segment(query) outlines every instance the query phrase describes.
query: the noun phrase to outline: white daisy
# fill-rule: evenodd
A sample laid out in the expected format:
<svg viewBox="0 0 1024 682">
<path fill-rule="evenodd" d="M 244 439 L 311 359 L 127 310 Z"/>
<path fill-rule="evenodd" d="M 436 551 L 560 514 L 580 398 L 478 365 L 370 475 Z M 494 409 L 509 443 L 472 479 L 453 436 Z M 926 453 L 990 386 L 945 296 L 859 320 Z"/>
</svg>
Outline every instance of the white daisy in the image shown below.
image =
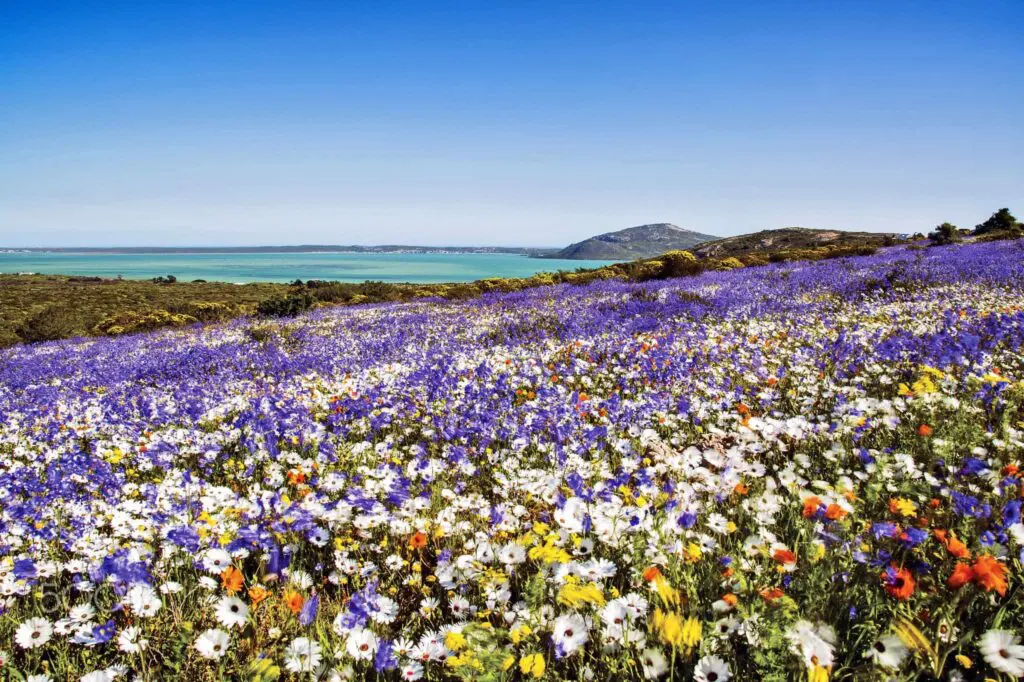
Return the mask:
<svg viewBox="0 0 1024 682">
<path fill-rule="evenodd" d="M 249 611 L 249 607 L 241 600 L 236 597 L 228 596 L 223 596 L 217 603 L 215 613 L 218 622 L 225 627 L 244 627 Z"/>
<path fill-rule="evenodd" d="M 115 676 L 108 670 L 100 670 L 88 673 L 80 677 L 80 682 L 112 682 L 115 680 Z"/>
<path fill-rule="evenodd" d="M 888 635 L 879 639 L 868 652 L 868 656 L 881 666 L 886 668 L 895 669 L 899 668 L 908 654 L 909 650 L 898 636 Z"/>
<path fill-rule="evenodd" d="M 421 679 L 423 677 L 424 667 L 419 663 L 414 661 L 402 666 L 400 673 L 401 679 L 410 681 L 411 682 Z"/>
<path fill-rule="evenodd" d="M 346 643 L 346 650 L 351 657 L 357 660 L 370 660 L 376 652 L 378 643 L 376 637 L 370 630 L 363 628 L 358 628 L 351 631 L 348 636 Z"/>
<path fill-rule="evenodd" d="M 579 649 L 588 641 L 589 623 L 581 616 L 577 614 L 564 614 L 555 619 L 553 626 L 553 639 L 556 646 L 556 655 L 561 658 L 572 654 Z"/>
<path fill-rule="evenodd" d="M 194 646 L 198 653 L 205 658 L 210 659 L 219 659 L 225 655 L 230 641 L 227 633 L 218 629 L 208 629 L 201 634 L 195 642 Z"/>
<path fill-rule="evenodd" d="M 154 616 L 160 610 L 162 603 L 155 590 L 146 585 L 137 584 L 131 587 L 125 596 L 123 603 L 131 609 L 131 611 L 140 617 L 146 618 Z"/>
<path fill-rule="evenodd" d="M 15 633 L 15 641 L 21 647 L 27 649 L 38 647 L 46 644 L 50 639 L 53 633 L 52 625 L 47 619 L 41 618 L 31 618 L 20 625 Z"/>
<path fill-rule="evenodd" d="M 978 647 L 989 666 L 998 671 L 1014 677 L 1024 677 L 1024 645 L 1020 645 L 1020 638 L 1011 631 L 994 629 L 986 632 L 979 640 Z"/>
<path fill-rule="evenodd" d="M 220 574 L 233 563 L 231 556 L 226 550 L 215 548 L 206 551 L 203 556 L 202 560 L 202 564 L 205 570 L 212 574 Z"/>
<path fill-rule="evenodd" d="M 298 637 L 289 644 L 284 654 L 285 666 L 291 673 L 312 672 L 320 665 L 322 649 L 318 642 L 305 637 Z"/>
<path fill-rule="evenodd" d="M 640 660 L 645 679 L 657 679 L 664 675 L 668 669 L 668 664 L 665 655 L 658 649 L 650 648 L 644 650 L 641 655 Z"/>
<path fill-rule="evenodd" d="M 726 682 L 731 678 L 731 674 L 727 664 L 722 659 L 717 656 L 712 655 L 701 658 L 695 667 L 693 679 L 697 682 Z"/>
<path fill-rule="evenodd" d="M 125 653 L 134 654 L 139 653 L 148 646 L 149 641 L 141 636 L 141 630 L 136 626 L 128 626 L 118 635 L 118 648 Z"/>
</svg>

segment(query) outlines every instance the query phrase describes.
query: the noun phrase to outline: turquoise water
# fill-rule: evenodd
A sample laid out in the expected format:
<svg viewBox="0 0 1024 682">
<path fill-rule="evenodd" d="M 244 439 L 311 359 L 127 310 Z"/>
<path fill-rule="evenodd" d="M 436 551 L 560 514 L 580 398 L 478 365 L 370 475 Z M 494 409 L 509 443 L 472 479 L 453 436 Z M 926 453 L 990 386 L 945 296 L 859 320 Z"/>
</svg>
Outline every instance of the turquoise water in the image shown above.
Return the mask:
<svg viewBox="0 0 1024 682">
<path fill-rule="evenodd" d="M 611 261 L 535 259 L 513 254 L 361 254 L 339 253 L 238 253 L 110 254 L 33 252 L 29 253 L 0 253 L 0 273 L 17 273 L 21 272 L 148 279 L 158 276 L 172 275 L 183 281 L 198 279 L 233 282 L 274 281 L 279 282 L 314 279 L 360 282 L 367 280 L 422 283 L 468 281 L 491 277 L 525 277 L 542 271 L 573 270 L 583 267 L 598 267 Z"/>
</svg>

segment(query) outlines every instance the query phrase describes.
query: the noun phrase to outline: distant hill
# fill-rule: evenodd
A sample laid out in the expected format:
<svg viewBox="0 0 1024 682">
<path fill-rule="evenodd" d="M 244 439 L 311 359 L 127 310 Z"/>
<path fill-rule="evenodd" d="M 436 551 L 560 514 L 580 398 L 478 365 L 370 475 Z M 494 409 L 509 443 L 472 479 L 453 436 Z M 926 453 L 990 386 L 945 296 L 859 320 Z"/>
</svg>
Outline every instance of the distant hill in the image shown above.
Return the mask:
<svg viewBox="0 0 1024 682">
<path fill-rule="evenodd" d="M 898 238 L 897 234 L 889 233 L 855 232 L 797 227 L 787 227 L 707 241 L 689 250 L 701 258 L 724 258 L 757 253 L 768 253 L 792 249 L 805 249 L 826 246 L 882 246 Z"/>
<path fill-rule="evenodd" d="M 40 252 L 71 253 L 122 254 L 222 254 L 255 253 L 365 253 L 376 254 L 380 253 L 395 254 L 506 254 L 543 256 L 553 254 L 558 249 L 548 248 L 481 246 L 357 245 L 284 245 L 276 246 L 202 247 L 56 247 L 0 248 L 0 253 L 33 253 Z"/>
<path fill-rule="evenodd" d="M 538 256 L 551 258 L 585 260 L 632 260 L 652 257 L 671 250 L 691 249 L 697 245 L 718 238 L 714 236 L 690 231 L 668 223 L 656 223 L 637 226 L 599 235 L 571 245 L 550 255 Z"/>
</svg>

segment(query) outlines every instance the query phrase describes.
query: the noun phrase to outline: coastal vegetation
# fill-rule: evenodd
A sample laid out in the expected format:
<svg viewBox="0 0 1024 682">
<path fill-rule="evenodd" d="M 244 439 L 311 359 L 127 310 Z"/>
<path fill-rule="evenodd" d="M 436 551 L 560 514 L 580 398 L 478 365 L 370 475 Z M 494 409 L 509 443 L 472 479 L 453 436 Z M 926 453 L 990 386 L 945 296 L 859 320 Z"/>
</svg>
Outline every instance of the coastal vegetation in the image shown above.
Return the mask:
<svg viewBox="0 0 1024 682">
<path fill-rule="evenodd" d="M 560 284 L 584 285 L 601 280 L 643 282 L 788 261 L 810 261 L 869 255 L 881 248 L 912 240 L 899 239 L 896 235 L 793 228 L 783 228 L 700 243 L 691 250 L 675 249 L 654 257 L 625 261 L 597 268 L 540 273 L 525 278 L 489 278 L 465 283 L 415 284 L 372 281 L 357 283 L 316 280 L 296 280 L 290 284 L 270 283 L 229 284 L 225 282 L 183 281 L 170 274 L 145 281 L 94 277 L 46 275 L 0 275 L 0 347 L 84 336 L 114 336 L 168 327 L 184 327 L 247 316 L 288 317 L 319 307 L 426 300 L 464 300 L 495 292 L 510 292 Z M 969 232 L 945 222 L 929 235 L 930 243 L 944 245 L 966 240 L 989 241 L 1024 237 L 1024 226 L 1004 207 Z M 665 228 L 662 224 L 644 227 Z M 673 228 L 688 235 L 697 234 Z"/>
<path fill-rule="evenodd" d="M 525 682 L 964 680 L 1009 680 L 1024 677 L 1024 241 L 899 246 L 864 255 L 836 250 L 700 259 L 687 250 L 591 272 L 552 274 L 550 285 L 516 289 L 506 279 L 472 283 L 466 301 L 437 298 L 312 309 L 289 318 L 251 317 L 200 327 L 16 346 L 0 352 L 0 678 L 32 681 L 167 680 Z M 254 291 L 247 303 L 256 307 L 275 297 L 387 297 L 390 285 L 354 290 L 307 282 Z M 111 326 L 160 325 L 165 321 L 122 317 Z M 187 291 L 188 283 L 137 285 Z"/>
<path fill-rule="evenodd" d="M 415 284 L 374 282 L 352 283 L 301 279 L 290 284 L 254 283 L 241 285 L 205 281 L 185 282 L 168 275 L 150 281 L 47 275 L 0 275 L 0 346 L 94 335 L 117 335 L 168 327 L 182 327 L 199 323 L 223 321 L 246 315 L 269 317 L 291 316 L 316 307 L 436 299 L 463 300 L 494 292 L 509 292 L 564 283 L 582 285 L 599 280 L 612 279 L 627 282 L 640 282 L 789 260 L 814 260 L 872 253 L 875 247 L 845 244 L 744 254 L 740 257 L 698 258 L 688 251 L 673 251 L 654 258 L 612 264 L 601 268 L 543 273 L 524 278 L 490 278 L 467 283 Z"/>
</svg>

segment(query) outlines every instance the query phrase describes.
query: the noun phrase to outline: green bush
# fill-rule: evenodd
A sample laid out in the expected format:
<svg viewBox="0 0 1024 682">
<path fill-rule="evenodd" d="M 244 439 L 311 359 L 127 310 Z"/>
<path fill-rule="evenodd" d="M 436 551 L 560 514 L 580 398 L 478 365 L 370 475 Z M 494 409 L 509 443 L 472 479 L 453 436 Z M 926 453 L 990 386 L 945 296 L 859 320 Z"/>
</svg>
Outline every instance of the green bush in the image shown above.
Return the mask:
<svg viewBox="0 0 1024 682">
<path fill-rule="evenodd" d="M 35 343 L 83 335 L 88 332 L 82 312 L 77 308 L 69 305 L 55 304 L 47 307 L 31 316 L 15 330 L 16 336 L 26 343 Z"/>
<path fill-rule="evenodd" d="M 255 310 L 260 317 L 289 317 L 297 315 L 311 308 L 316 300 L 309 293 L 303 292 L 284 296 L 275 296 L 260 302 Z"/>
<path fill-rule="evenodd" d="M 665 264 L 659 276 L 665 278 L 691 276 L 699 273 L 703 268 L 700 262 L 694 254 L 688 251 L 682 250 L 676 250 L 665 253 L 657 258 Z"/>
<path fill-rule="evenodd" d="M 105 318 L 93 327 L 92 331 L 99 334 L 116 335 L 146 331 L 150 331 L 165 327 L 178 327 L 187 326 L 198 322 L 197 318 L 183 313 L 173 313 L 166 310 L 158 309 L 146 311 L 129 311 Z"/>
</svg>

